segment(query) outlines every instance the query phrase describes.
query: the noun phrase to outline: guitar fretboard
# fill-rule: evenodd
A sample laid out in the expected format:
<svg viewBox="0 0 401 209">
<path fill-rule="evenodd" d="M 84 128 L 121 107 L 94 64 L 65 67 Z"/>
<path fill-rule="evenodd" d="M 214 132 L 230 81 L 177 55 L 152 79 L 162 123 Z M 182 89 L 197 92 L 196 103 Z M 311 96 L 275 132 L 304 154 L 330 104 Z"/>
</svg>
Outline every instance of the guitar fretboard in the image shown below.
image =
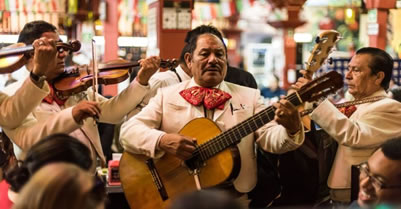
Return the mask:
<svg viewBox="0 0 401 209">
<path fill-rule="evenodd" d="M 201 145 L 194 151 L 193 155 L 193 159 L 198 159 L 204 162 L 211 157 L 215 155 L 229 147 L 239 142 L 243 138 L 261 127 L 274 119 L 276 107 L 270 106 L 269 107 L 259 112 L 253 116 L 226 131 L 212 139 Z M 285 98 L 295 106 L 299 106 L 302 102 L 297 95 L 297 93 L 293 93 Z"/>
</svg>

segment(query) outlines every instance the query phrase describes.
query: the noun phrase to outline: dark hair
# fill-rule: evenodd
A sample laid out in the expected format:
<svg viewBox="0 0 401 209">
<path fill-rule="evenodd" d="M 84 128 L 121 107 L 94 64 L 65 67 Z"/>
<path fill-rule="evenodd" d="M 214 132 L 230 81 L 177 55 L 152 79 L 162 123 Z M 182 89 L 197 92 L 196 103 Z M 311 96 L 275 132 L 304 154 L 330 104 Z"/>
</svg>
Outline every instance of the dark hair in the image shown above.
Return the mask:
<svg viewBox="0 0 401 209">
<path fill-rule="evenodd" d="M 3 175 L 0 175 L 1 178 L 8 170 L 8 169 L 14 165 L 13 163 L 16 162 L 13 147 L 13 145 L 11 141 L 5 133 L 1 132 L 0 133 L 0 167 L 3 171 Z"/>
<path fill-rule="evenodd" d="M 380 147 L 384 155 L 388 158 L 392 160 L 401 160 L 401 137 L 397 137 L 384 142 Z"/>
<path fill-rule="evenodd" d="M 190 53 L 190 48 L 189 44 L 185 44 L 185 45 L 182 50 L 179 58 L 179 62 L 184 64 L 186 65 L 185 59 L 185 55 L 187 52 Z"/>
<path fill-rule="evenodd" d="M 42 35 L 43 33 L 48 32 L 56 32 L 57 28 L 53 25 L 44 21 L 40 20 L 38 21 L 33 21 L 26 24 L 25 25 L 19 35 L 18 42 L 20 42 L 24 43 L 28 45 L 33 43 L 35 39 L 39 39 Z"/>
<path fill-rule="evenodd" d="M 379 49 L 380 48 L 369 47 L 365 47 L 360 49 L 355 53 L 358 54 L 367 54 L 371 56 L 371 59 L 369 63 L 369 66 L 371 70 L 371 75 L 376 74 L 381 71 L 383 71 L 385 75 L 385 76 L 381 83 L 381 85 L 386 91 L 389 87 L 389 83 L 391 79 L 392 75 L 393 65 L 393 60 L 391 56 L 383 50 Z"/>
<path fill-rule="evenodd" d="M 203 34 L 212 34 L 218 37 L 221 41 L 223 45 L 226 52 L 227 52 L 227 48 L 224 42 L 223 37 L 221 33 L 218 29 L 213 26 L 209 25 L 201 25 L 192 30 L 188 32 L 186 36 L 185 41 L 189 46 L 189 53 L 191 53 L 192 54 L 196 48 L 196 43 L 199 36 Z"/>
<path fill-rule="evenodd" d="M 187 208 L 196 209 L 241 209 L 241 205 L 237 201 L 236 199 L 230 196 L 226 193 L 222 191 L 218 190 L 200 190 L 182 195 L 172 202 L 170 209 L 189 209 Z"/>
<path fill-rule="evenodd" d="M 89 170 L 92 165 L 92 161 L 89 148 L 88 148 L 77 139 L 66 134 L 54 134 L 45 138 L 33 145 L 26 155 L 25 159 L 20 166 L 16 167 L 7 174 L 6 177 L 7 182 L 11 185 L 11 189 L 16 192 L 19 192 L 23 185 L 25 185 L 32 175 L 43 166 L 52 162 L 65 162 L 74 164 L 85 170 Z"/>
<path fill-rule="evenodd" d="M 396 87 L 398 88 L 394 88 L 390 90 L 393 96 L 393 99 L 399 102 L 401 102 L 401 87 Z"/>
</svg>

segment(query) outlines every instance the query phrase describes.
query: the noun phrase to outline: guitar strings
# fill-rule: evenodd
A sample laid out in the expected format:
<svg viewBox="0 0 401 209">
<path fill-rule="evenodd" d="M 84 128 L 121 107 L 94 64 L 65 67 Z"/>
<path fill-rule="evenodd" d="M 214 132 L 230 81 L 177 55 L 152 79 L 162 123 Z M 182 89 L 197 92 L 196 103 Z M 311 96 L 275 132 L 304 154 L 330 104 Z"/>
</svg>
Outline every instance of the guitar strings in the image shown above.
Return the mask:
<svg viewBox="0 0 401 209">
<path fill-rule="evenodd" d="M 271 114 L 275 115 L 275 108 L 272 105 L 257 113 L 253 116 L 233 127 L 224 132 L 220 135 L 198 146 L 194 152 L 192 157 L 198 157 L 200 154 L 200 160 L 204 161 L 226 148 L 232 145 L 236 141 L 241 139 L 274 119 L 275 118 L 271 119 L 269 115 Z M 287 100 L 291 101 L 299 97 L 294 93 L 286 97 Z M 257 118 L 263 124 L 257 124 L 256 122 Z M 246 124 L 250 128 L 249 132 L 245 126 Z M 268 121 L 266 122 L 262 121 L 267 117 Z M 236 132 L 239 134 L 241 138 L 234 134 Z M 227 141 L 227 137 L 229 140 L 231 141 Z M 250 123 L 253 122 L 253 124 Z"/>
</svg>

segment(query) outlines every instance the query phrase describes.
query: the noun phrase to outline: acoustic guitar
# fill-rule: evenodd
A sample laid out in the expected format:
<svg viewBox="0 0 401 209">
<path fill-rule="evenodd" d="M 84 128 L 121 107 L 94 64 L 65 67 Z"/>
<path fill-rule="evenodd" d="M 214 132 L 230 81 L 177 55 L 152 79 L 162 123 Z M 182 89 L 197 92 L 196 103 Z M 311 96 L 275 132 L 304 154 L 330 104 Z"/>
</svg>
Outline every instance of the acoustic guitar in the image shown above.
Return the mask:
<svg viewBox="0 0 401 209">
<path fill-rule="evenodd" d="M 183 161 L 172 155 L 166 154 L 159 159 L 152 159 L 143 155 L 124 152 L 120 164 L 120 178 L 125 195 L 130 205 L 131 209 L 140 209 L 165 208 L 172 199 L 185 192 L 197 190 L 198 186 L 202 188 L 208 188 L 228 182 L 232 181 L 238 174 L 240 167 L 239 153 L 236 145 L 244 137 L 253 132 L 274 119 L 275 113 L 275 108 L 270 106 L 244 121 L 222 133 L 216 124 L 212 121 L 206 118 L 201 118 L 195 119 L 186 124 L 179 133 L 197 139 L 198 146 L 190 159 Z M 286 97 L 293 105 L 298 106 L 307 101 L 309 102 L 314 101 L 335 91 L 343 86 L 343 80 L 341 75 L 334 71 L 332 71 L 316 79 L 304 86 L 297 92 L 295 92 Z M 196 176 L 198 181 L 194 181 Z"/>
<path fill-rule="evenodd" d="M 307 62 L 305 64 L 305 69 L 310 77 L 325 63 L 328 57 L 332 52 L 336 43 L 340 38 L 339 32 L 332 30 L 326 30 L 319 33 L 315 39 L 315 44 L 312 50 Z M 302 121 L 306 129 L 309 130 L 311 129 L 310 124 L 311 124 L 311 120 L 309 116 L 302 117 Z M 300 113 L 305 109 L 302 105 L 299 109 Z"/>
</svg>

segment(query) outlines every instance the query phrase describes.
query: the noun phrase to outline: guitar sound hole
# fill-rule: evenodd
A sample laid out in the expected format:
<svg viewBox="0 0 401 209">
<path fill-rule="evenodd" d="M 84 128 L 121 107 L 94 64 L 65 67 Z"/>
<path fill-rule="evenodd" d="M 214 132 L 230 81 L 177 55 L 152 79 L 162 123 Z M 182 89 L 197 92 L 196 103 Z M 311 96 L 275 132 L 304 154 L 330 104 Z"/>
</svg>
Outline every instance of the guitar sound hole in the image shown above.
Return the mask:
<svg viewBox="0 0 401 209">
<path fill-rule="evenodd" d="M 199 169 L 201 167 L 205 166 L 205 162 L 204 162 L 198 158 L 193 157 L 185 161 L 184 162 L 185 166 L 191 170 Z"/>
</svg>

